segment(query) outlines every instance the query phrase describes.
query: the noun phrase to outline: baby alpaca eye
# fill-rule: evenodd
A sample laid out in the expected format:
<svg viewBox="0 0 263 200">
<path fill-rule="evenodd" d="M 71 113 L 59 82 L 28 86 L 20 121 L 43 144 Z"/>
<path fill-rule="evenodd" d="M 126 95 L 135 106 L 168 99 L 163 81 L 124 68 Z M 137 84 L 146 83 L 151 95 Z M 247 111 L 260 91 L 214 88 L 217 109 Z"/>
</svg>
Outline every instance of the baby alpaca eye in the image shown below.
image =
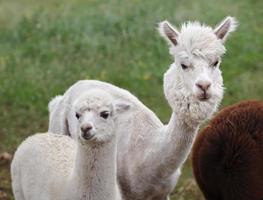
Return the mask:
<svg viewBox="0 0 263 200">
<path fill-rule="evenodd" d="M 80 114 L 79 113 L 75 113 L 77 114 L 75 115 L 78 120 L 80 118 Z"/>
<path fill-rule="evenodd" d="M 109 112 L 107 111 L 103 111 L 100 113 L 100 117 L 105 118 L 103 119 L 107 119 L 109 116 Z"/>
<path fill-rule="evenodd" d="M 213 67 L 216 67 L 218 65 L 219 61 L 218 60 L 213 63 Z"/>
<path fill-rule="evenodd" d="M 188 66 L 184 64 L 181 64 L 182 69 L 184 70 L 188 68 Z"/>
</svg>

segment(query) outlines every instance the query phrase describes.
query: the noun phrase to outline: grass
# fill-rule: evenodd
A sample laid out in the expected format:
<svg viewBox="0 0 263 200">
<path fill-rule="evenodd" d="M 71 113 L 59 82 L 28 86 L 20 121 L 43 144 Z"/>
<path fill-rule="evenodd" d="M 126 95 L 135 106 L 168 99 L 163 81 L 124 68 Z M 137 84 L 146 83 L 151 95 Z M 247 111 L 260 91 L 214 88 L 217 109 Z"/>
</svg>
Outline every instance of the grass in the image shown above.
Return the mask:
<svg viewBox="0 0 263 200">
<path fill-rule="evenodd" d="M 107 81 L 129 90 L 137 96 L 159 116 L 164 122 L 169 120 L 171 111 L 163 96 L 162 87 L 162 77 L 167 68 L 172 61 L 169 55 L 167 46 L 157 33 L 155 29 L 157 22 L 166 19 L 177 25 L 186 20 L 199 20 L 208 24 L 216 24 L 226 15 L 236 16 L 240 22 L 240 26 L 237 32 L 233 34 L 226 44 L 228 51 L 221 65 L 223 73 L 226 91 L 222 106 L 230 104 L 245 99 L 263 99 L 263 26 L 263 2 L 259 0 L 242 0 L 238 1 L 230 0 L 215 1 L 203 0 L 197 1 L 167 0 L 163 2 L 156 0 L 147 1 L 135 0 L 77 0 L 73 1 L 67 0 L 55 0 L 37 1 L 31 0 L 0 0 L 0 103 L 1 107 L 0 126 L 0 151 L 7 151 L 12 153 L 25 137 L 36 132 L 43 132 L 47 130 L 48 118 L 47 103 L 54 95 L 62 93 L 72 84 L 80 79 L 98 79 Z M 202 199 L 200 193 L 192 181 L 191 166 L 187 161 L 180 182 L 174 193 L 174 199 L 181 200 Z M 8 178 L 8 165 L 0 165 L 0 187 L 7 188 L 8 198 L 12 200 Z"/>
</svg>

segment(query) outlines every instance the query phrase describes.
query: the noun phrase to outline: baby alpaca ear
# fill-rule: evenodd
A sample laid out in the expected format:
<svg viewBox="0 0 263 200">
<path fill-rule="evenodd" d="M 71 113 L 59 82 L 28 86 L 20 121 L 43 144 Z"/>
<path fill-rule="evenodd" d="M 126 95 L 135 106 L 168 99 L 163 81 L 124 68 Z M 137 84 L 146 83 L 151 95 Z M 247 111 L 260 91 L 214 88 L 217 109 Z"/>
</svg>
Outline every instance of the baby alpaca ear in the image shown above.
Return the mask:
<svg viewBox="0 0 263 200">
<path fill-rule="evenodd" d="M 173 45 L 177 45 L 177 38 L 179 34 L 179 32 L 167 21 L 163 21 L 159 23 L 158 30 L 161 36 L 165 38 L 168 42 L 169 44 Z"/>
<path fill-rule="evenodd" d="M 238 21 L 233 17 L 232 17 L 229 16 L 225 18 L 214 30 L 214 32 L 218 39 L 222 40 L 224 43 L 227 38 L 229 34 L 230 33 L 235 31 L 238 25 Z"/>
<path fill-rule="evenodd" d="M 132 104 L 123 100 L 122 100 L 117 99 L 116 101 L 115 99 L 113 103 L 114 111 L 119 114 L 125 113 L 131 109 L 132 105 Z"/>
</svg>

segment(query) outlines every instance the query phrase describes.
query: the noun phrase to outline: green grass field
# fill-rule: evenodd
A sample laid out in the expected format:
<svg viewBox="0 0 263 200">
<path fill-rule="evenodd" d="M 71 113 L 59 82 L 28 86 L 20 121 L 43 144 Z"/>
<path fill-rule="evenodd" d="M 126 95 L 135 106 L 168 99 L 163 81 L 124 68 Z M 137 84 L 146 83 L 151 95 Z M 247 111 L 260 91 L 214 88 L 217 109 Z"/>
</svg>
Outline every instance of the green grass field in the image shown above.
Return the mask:
<svg viewBox="0 0 263 200">
<path fill-rule="evenodd" d="M 156 31 L 156 24 L 160 21 L 166 19 L 178 26 L 186 20 L 198 20 L 214 26 L 227 15 L 236 16 L 240 23 L 238 31 L 234 33 L 226 43 L 228 51 L 221 64 L 226 90 L 222 106 L 230 104 L 245 99 L 263 99 L 263 0 L 223 0 L 219 1 L 201 0 L 197 1 L 169 0 L 164 1 L 154 0 L 143 1 L 139 0 L 47 0 L 43 1 L 31 0 L 0 0 L 0 105 L 1 110 L 0 121 L 0 152 L 6 151 L 13 153 L 21 141 L 27 136 L 37 132 L 43 132 L 47 130 L 48 120 L 47 103 L 53 96 L 62 93 L 71 85 L 79 79 L 98 79 L 112 83 L 129 90 L 137 96 L 165 122 L 169 119 L 171 111 L 163 96 L 162 87 L 162 77 L 172 60 L 168 53 L 168 49 L 166 44 Z M 201 200 L 202 196 L 193 182 L 190 162 L 186 163 L 182 177 L 173 195 L 173 200 Z M 9 176 L 9 165 L 0 163 L 0 189 L 9 195 L 1 199 L 12 199 Z"/>
</svg>

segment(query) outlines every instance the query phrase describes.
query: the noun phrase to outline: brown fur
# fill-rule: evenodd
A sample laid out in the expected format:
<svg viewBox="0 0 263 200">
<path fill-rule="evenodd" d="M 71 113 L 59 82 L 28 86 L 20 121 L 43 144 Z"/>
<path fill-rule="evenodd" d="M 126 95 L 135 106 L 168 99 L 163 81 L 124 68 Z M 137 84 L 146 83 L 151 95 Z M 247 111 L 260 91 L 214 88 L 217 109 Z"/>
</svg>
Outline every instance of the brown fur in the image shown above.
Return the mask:
<svg viewBox="0 0 263 200">
<path fill-rule="evenodd" d="M 192 158 L 194 174 L 197 182 L 204 195 L 207 200 L 259 200 L 263 199 L 263 101 L 244 101 L 239 103 L 229 106 L 224 109 L 216 116 L 211 121 L 208 125 L 198 136 L 193 148 L 193 154 Z"/>
</svg>

